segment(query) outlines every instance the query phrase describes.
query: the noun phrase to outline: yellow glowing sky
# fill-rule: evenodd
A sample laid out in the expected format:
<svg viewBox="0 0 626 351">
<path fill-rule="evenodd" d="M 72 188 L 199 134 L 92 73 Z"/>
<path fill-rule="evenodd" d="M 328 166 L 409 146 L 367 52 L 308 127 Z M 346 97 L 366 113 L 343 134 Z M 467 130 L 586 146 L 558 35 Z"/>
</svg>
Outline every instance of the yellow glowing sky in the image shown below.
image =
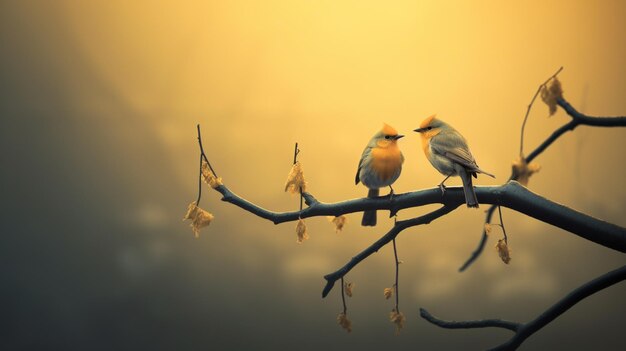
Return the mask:
<svg viewBox="0 0 626 351">
<path fill-rule="evenodd" d="M 309 174 L 327 189 L 330 175 L 319 174 L 323 168 L 335 169 L 332 180 L 351 172 L 363 146 L 384 120 L 405 133 L 415 128 L 423 118 L 435 112 L 458 128 L 469 140 L 480 164 L 505 178 L 509 160 L 518 144 L 517 134 L 524 108 L 537 85 L 560 66 L 566 66 L 562 78 L 568 99 L 597 114 L 620 114 L 625 83 L 615 77 L 625 77 L 626 45 L 614 36 L 625 29 L 621 16 L 625 10 L 622 2 L 605 2 L 602 7 L 585 2 L 528 2 L 504 5 L 499 2 L 396 2 L 392 5 L 375 2 L 351 1 L 292 1 L 173 3 L 112 2 L 89 5 L 69 2 L 62 7 L 72 34 L 100 77 L 118 91 L 154 127 L 171 148 L 183 176 L 187 175 L 187 159 L 194 122 L 217 126 L 216 141 L 208 146 L 228 158 L 242 158 L 244 149 L 248 159 L 265 159 L 269 180 L 284 157 L 277 150 L 289 151 L 289 144 L 299 140 L 306 153 Z M 415 148 L 416 139 L 407 138 L 402 145 L 408 160 L 401 183 L 406 190 L 431 184 L 439 175 L 431 171 Z M 529 126 L 528 145 L 533 145 L 564 119 L 562 115 L 546 122 L 544 106 L 536 107 Z"/>
<path fill-rule="evenodd" d="M 121 179 L 155 178 L 159 189 L 146 189 L 136 213 L 153 225 L 176 225 L 175 240 L 185 240 L 193 234 L 169 208 L 179 208 L 181 213 L 196 196 L 197 164 L 196 123 L 202 124 L 205 149 L 218 173 L 233 191 L 274 211 L 294 209 L 298 199 L 281 192 L 291 161 L 294 142 L 298 142 L 310 191 L 323 201 L 337 201 L 366 195 L 365 187 L 352 183 L 360 155 L 369 138 L 386 122 L 408 136 L 398 142 L 406 158 L 403 173 L 394 187 L 398 193 L 434 186 L 443 178 L 427 163 L 413 129 L 433 112 L 465 135 L 480 166 L 498 178 L 478 177 L 478 186 L 504 183 L 519 147 L 519 129 L 527 104 L 540 83 L 564 65 L 561 76 L 566 98 L 582 112 L 601 117 L 626 114 L 626 1 L 287 1 L 57 1 L 55 6 L 15 5 L 15 20 L 36 33 L 55 17 L 54 41 L 40 34 L 51 61 L 64 68 L 61 82 L 69 105 L 87 121 L 103 115 L 110 140 L 139 154 L 161 151 L 159 163 L 142 165 L 144 171 L 121 175 Z M 492 249 L 493 237 L 481 260 L 466 274 L 455 272 L 476 245 L 482 226 L 483 212 L 463 208 L 425 228 L 408 230 L 399 240 L 404 272 L 404 296 L 407 305 L 445 308 L 450 301 L 457 301 L 445 314 L 451 318 L 499 317 L 524 320 L 579 284 L 624 262 L 623 256 L 505 209 L 505 220 L 512 236 L 513 262 L 503 266 Z M 196 276 L 207 276 L 205 261 L 216 245 L 232 245 L 233 277 L 243 270 L 278 276 L 285 284 L 279 293 L 303 318 L 326 319 L 335 333 L 333 316 L 315 309 L 338 301 L 319 301 L 323 275 L 337 268 L 384 233 L 391 223 L 381 212 L 377 229 L 361 229 L 359 216 L 352 215 L 344 233 L 337 237 L 325 219 L 309 220 L 310 240 L 297 247 L 292 224 L 275 226 L 220 201 L 216 193 L 206 189 L 202 202 L 217 218 L 192 245 L 200 250 L 185 256 L 197 268 Z M 543 196 L 623 226 L 626 191 L 624 187 L 626 129 L 581 128 L 563 137 L 537 160 L 544 168 L 530 180 L 530 188 Z M 389 247 L 350 273 L 364 295 L 354 310 L 372 305 L 388 310 L 377 292 L 392 281 Z M 547 107 L 538 100 L 527 123 L 527 153 L 569 118 L 561 111 L 549 119 Z M 127 105 L 134 119 L 123 119 L 93 87 L 96 80 Z M 110 155 L 103 149 L 101 154 L 119 161 L 120 171 L 131 163 L 125 153 Z M 72 55 L 55 51 L 55 40 L 76 48 Z M 72 69 L 76 61 L 87 66 L 91 75 L 87 79 Z M 159 149 L 141 143 L 143 134 L 155 136 Z M 174 180 L 159 181 L 159 171 L 174 172 Z M 501 307 L 518 297 L 527 299 L 518 306 Z M 400 213 L 402 219 L 425 211 L 419 209 Z M 162 195 L 161 189 L 177 189 L 176 195 Z M 274 289 L 257 281 L 259 291 Z M 411 323 L 418 325 L 415 309 Z M 457 178 L 447 184 L 461 184 Z"/>
</svg>

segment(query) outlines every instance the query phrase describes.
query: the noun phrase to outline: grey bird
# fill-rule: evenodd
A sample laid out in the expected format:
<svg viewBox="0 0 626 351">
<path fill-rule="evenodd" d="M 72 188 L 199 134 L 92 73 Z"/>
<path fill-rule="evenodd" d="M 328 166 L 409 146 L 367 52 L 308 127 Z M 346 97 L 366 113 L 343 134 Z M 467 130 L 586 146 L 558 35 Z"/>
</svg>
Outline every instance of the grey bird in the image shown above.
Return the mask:
<svg viewBox="0 0 626 351">
<path fill-rule="evenodd" d="M 421 134 L 422 146 L 424 153 L 432 165 L 436 169 L 446 177 L 439 185 L 443 194 L 445 190 L 444 182 L 451 176 L 460 176 L 462 181 L 467 207 L 479 208 L 478 202 L 472 182 L 472 176 L 477 179 L 477 173 L 481 173 L 495 178 L 495 176 L 479 168 L 468 147 L 467 142 L 463 136 L 450 125 L 432 115 L 424 120 L 418 129 L 413 130 Z"/>
</svg>

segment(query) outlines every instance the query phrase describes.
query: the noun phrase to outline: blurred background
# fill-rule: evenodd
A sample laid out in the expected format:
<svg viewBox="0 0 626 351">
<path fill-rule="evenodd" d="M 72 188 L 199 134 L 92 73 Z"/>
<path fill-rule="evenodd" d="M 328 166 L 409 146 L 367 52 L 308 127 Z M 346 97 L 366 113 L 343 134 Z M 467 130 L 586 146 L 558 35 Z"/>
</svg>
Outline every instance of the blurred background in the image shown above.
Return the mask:
<svg viewBox="0 0 626 351">
<path fill-rule="evenodd" d="M 498 178 L 478 177 L 478 186 L 504 183 L 519 149 L 519 131 L 526 107 L 538 85 L 563 65 L 562 80 L 566 98 L 580 111 L 595 116 L 626 115 L 626 3 L 619 1 L 474 1 L 400 1 L 389 3 L 370 1 L 58 1 L 0 1 L 0 214 L 0 280 L 0 343 L 2 350 L 180 350 L 235 349 L 370 350 L 379 349 L 478 350 L 501 343 L 512 334 L 503 330 L 442 330 L 418 318 L 419 306 L 444 319 L 498 318 L 526 322 L 574 288 L 626 262 L 625 256 L 505 208 L 503 212 L 513 258 L 510 266 L 502 263 L 493 248 L 500 234 L 495 227 L 483 256 L 463 274 L 457 270 L 479 243 L 484 212 L 463 207 L 431 224 L 406 230 L 399 237 L 401 309 L 408 319 L 399 337 L 387 317 L 394 304 L 383 297 L 383 289 L 394 284 L 393 248 L 387 246 L 348 273 L 347 280 L 357 284 L 347 307 L 354 331 L 349 335 L 335 323 L 342 304 L 338 288 L 322 300 L 323 275 L 337 269 L 387 231 L 393 223 L 381 212 L 377 228 L 361 228 L 359 214 L 349 215 L 346 229 L 338 235 L 325 217 L 307 220 L 311 239 L 298 246 L 293 222 L 276 226 L 220 200 L 219 194 L 205 187 L 201 205 L 216 216 L 197 240 L 181 217 L 197 193 L 198 151 L 195 126 L 202 124 L 205 150 L 219 175 L 233 191 L 266 208 L 279 211 L 297 209 L 298 198 L 282 192 L 297 141 L 310 191 L 321 201 L 331 202 L 365 196 L 366 188 L 352 183 L 360 155 L 369 138 L 386 122 L 408 136 L 399 142 L 407 161 L 395 191 L 404 192 L 435 186 L 443 178 L 427 163 L 413 129 L 434 112 L 465 135 L 480 166 Z M 528 184 L 539 195 L 625 227 L 626 190 L 624 185 L 626 130 L 582 127 L 564 136 L 536 160 L 544 167 Z M 625 284 L 620 284 L 586 299 L 527 341 L 521 349 L 587 349 L 624 350 L 626 341 L 621 334 L 626 321 Z M 569 119 L 561 110 L 549 119 L 547 106 L 537 101 L 526 128 L 527 153 Z M 436 206 L 401 211 L 400 219 L 416 216 Z"/>
</svg>

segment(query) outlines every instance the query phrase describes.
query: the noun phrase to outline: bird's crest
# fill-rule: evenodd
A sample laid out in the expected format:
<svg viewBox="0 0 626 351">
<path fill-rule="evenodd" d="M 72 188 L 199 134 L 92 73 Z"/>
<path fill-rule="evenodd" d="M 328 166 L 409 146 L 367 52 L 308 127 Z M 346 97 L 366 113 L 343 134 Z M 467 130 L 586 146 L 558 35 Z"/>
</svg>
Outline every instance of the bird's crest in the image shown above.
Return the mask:
<svg viewBox="0 0 626 351">
<path fill-rule="evenodd" d="M 398 135 L 398 132 L 394 128 L 389 125 L 385 123 L 384 124 L 382 130 L 383 134 L 385 135 L 389 135 L 393 136 Z"/>
<path fill-rule="evenodd" d="M 433 114 L 427 118 L 420 124 L 420 128 L 425 128 L 429 126 L 432 121 L 436 118 L 436 114 Z"/>
</svg>

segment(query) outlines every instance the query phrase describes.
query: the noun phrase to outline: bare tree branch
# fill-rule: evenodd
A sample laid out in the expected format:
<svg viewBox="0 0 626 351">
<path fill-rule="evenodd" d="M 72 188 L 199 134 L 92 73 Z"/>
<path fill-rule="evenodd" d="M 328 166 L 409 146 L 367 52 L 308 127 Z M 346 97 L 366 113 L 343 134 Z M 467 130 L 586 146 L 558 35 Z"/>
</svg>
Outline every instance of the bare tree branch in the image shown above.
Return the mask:
<svg viewBox="0 0 626 351">
<path fill-rule="evenodd" d="M 429 312 L 424 309 L 420 309 L 420 316 L 431 323 L 444 328 L 455 329 L 464 329 L 494 327 L 509 329 L 515 332 L 514 336 L 506 342 L 491 349 L 492 350 L 515 350 L 529 337 L 542 328 L 557 318 L 562 314 L 582 300 L 595 293 L 622 281 L 626 279 L 626 265 L 621 267 L 592 280 L 572 291 L 562 299 L 546 310 L 533 320 L 524 324 L 513 322 L 494 319 L 470 321 L 445 321 L 432 316 Z"/>
<path fill-rule="evenodd" d="M 322 292 L 322 297 L 326 297 L 333 287 L 336 281 L 346 275 L 348 272 L 362 261 L 374 253 L 394 239 L 402 231 L 410 227 L 429 223 L 438 218 L 452 211 L 462 204 L 458 203 L 453 205 L 446 205 L 434 211 L 422 216 L 406 220 L 398 221 L 395 224 L 389 231 L 389 232 L 382 237 L 367 248 L 352 258 L 346 265 L 334 272 L 324 276 L 324 279 L 326 279 L 327 283 Z M 396 295 L 397 293 L 397 286 L 396 288 Z"/>
<path fill-rule="evenodd" d="M 347 274 L 353 267 L 391 241 L 403 230 L 410 227 L 428 223 L 454 210 L 465 202 L 462 187 L 450 187 L 443 196 L 438 188 L 433 188 L 395 195 L 392 199 L 386 197 L 354 199 L 335 203 L 324 203 L 317 200 L 309 193 L 302 194 L 308 207 L 301 211 L 279 212 L 270 211 L 252 203 L 235 194 L 223 184 L 214 189 L 223 195 L 222 199 L 258 216 L 269 220 L 276 224 L 317 216 L 335 216 L 367 210 L 388 210 L 393 214 L 403 209 L 438 203 L 445 205 L 437 210 L 422 216 L 397 222 L 384 236 L 350 260 L 345 266 L 336 271 L 325 276 L 327 283 L 322 293 L 323 298 L 329 293 L 336 281 Z M 492 187 L 476 187 L 476 193 L 480 203 L 504 206 L 563 229 L 601 245 L 626 253 L 626 229 L 581 213 L 535 194 L 515 181 L 512 181 L 502 186 Z"/>
<path fill-rule="evenodd" d="M 499 205 L 512 209 L 549 224 L 556 226 L 593 242 L 626 253 L 626 228 L 621 227 L 595 218 L 549 200 L 536 194 L 513 180 L 501 186 L 476 187 L 477 198 L 481 204 Z M 451 187 L 442 195 L 438 187 L 394 195 L 393 200 L 388 197 L 362 198 L 333 203 L 326 203 L 320 202 L 309 193 L 304 192 L 303 196 L 308 207 L 301 211 L 279 212 L 272 212 L 248 201 L 235 194 L 224 185 L 220 185 L 214 189 L 223 195 L 222 199 L 258 216 L 269 220 L 276 224 L 297 220 L 303 218 L 322 216 L 335 216 L 368 210 L 388 210 L 393 214 L 403 209 L 438 203 L 445 205 L 445 209 L 454 208 L 465 203 L 464 195 L 462 187 Z M 392 231 L 416 221 L 414 225 L 421 224 L 425 216 L 403 221 L 399 221 Z"/>
<path fill-rule="evenodd" d="M 448 321 L 440 319 L 430 314 L 427 310 L 420 308 L 420 316 L 427 321 L 440 327 L 448 329 L 469 329 L 493 327 L 507 329 L 516 332 L 523 326 L 523 324 L 515 322 L 497 319 L 474 320 L 470 321 Z"/>
<path fill-rule="evenodd" d="M 567 112 L 566 113 L 573 119 L 556 130 L 543 142 L 525 158 L 526 163 L 530 163 L 562 135 L 569 131 L 573 131 L 577 126 L 582 125 L 601 127 L 626 127 L 626 117 L 593 117 L 582 114 L 576 110 L 563 98 L 559 98 L 556 103 Z M 471 255 L 469 259 L 462 265 L 459 271 L 463 271 L 467 268 L 479 257 L 483 250 L 488 238 L 487 234 L 484 230 L 477 248 Z M 494 204 L 487 210 L 486 223 L 490 222 L 496 207 Z M 512 173 L 508 180 L 516 180 Z"/>
<path fill-rule="evenodd" d="M 575 109 L 563 98 L 557 99 L 557 104 L 564 109 L 566 113 L 579 123 L 576 123 L 579 125 L 583 125 L 605 127 L 622 127 L 626 126 L 626 116 L 604 117 L 596 117 L 588 116 L 579 112 Z"/>
</svg>

